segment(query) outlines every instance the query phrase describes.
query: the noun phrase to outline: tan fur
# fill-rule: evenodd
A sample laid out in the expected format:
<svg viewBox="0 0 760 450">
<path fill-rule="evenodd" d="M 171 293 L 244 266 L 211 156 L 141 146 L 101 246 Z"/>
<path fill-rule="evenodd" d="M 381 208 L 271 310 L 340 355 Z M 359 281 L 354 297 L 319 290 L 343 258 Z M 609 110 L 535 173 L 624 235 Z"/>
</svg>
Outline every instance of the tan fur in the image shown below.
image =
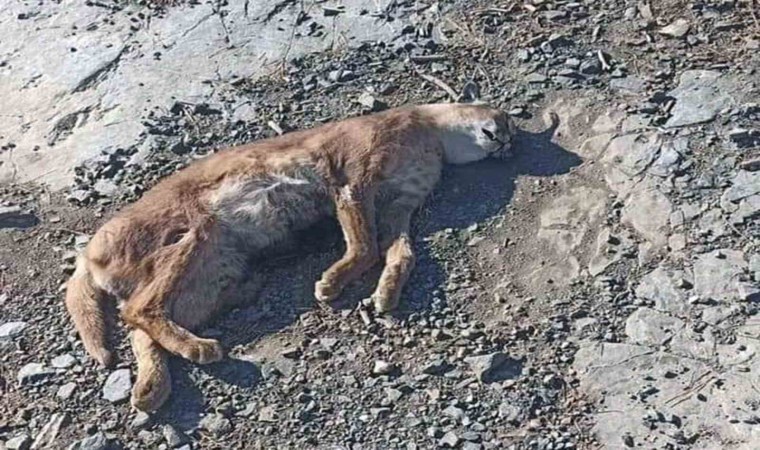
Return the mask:
<svg viewBox="0 0 760 450">
<path fill-rule="evenodd" d="M 326 125 L 222 151 L 167 178 L 101 228 L 80 257 L 77 271 L 68 283 L 66 304 L 87 351 L 104 366 L 113 363 L 107 347 L 103 302 L 108 299 L 120 300 L 123 320 L 134 329 L 133 346 L 139 369 L 131 403 L 141 410 L 157 409 L 167 398 L 171 387 L 166 361 L 166 351 L 202 364 L 221 360 L 224 351 L 216 340 L 199 338 L 192 333 L 225 306 L 222 292 L 228 284 L 240 277 L 247 256 L 272 251 L 294 231 L 308 227 L 321 218 L 333 215 L 340 223 L 346 243 L 346 253 L 315 283 L 315 297 L 322 302 L 335 299 L 347 285 L 384 257 L 384 269 L 371 300 L 380 313 L 395 308 L 415 261 L 409 233 L 409 220 L 438 180 L 443 162 L 465 163 L 491 156 L 506 156 L 514 126 L 504 114 L 482 105 L 449 104 L 406 107 Z"/>
</svg>

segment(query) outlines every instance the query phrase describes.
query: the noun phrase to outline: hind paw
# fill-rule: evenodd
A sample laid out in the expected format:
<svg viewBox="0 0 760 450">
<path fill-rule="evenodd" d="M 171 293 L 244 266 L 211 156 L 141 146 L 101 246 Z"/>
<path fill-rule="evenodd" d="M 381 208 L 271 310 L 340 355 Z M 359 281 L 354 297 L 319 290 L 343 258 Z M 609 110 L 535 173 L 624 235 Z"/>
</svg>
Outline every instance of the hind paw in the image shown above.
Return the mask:
<svg viewBox="0 0 760 450">
<path fill-rule="evenodd" d="M 154 377 L 146 380 L 138 379 L 133 388 L 130 401 L 132 406 L 140 411 L 149 412 L 157 411 L 167 400 L 171 392 L 171 381 L 168 377 Z"/>
<path fill-rule="evenodd" d="M 180 352 L 181 356 L 198 364 L 207 364 L 219 361 L 223 358 L 224 354 L 223 348 L 217 340 L 211 339 L 201 339 L 199 338 L 192 341 L 182 348 Z"/>
</svg>

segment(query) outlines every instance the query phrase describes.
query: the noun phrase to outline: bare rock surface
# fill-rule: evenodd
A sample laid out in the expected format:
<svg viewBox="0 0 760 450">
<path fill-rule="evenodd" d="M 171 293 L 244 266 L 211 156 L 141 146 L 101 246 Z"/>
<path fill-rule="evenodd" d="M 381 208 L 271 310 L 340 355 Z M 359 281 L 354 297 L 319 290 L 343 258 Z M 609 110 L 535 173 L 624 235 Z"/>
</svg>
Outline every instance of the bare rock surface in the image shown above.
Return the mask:
<svg viewBox="0 0 760 450">
<path fill-rule="evenodd" d="M 403 26 L 403 20 L 381 23 L 367 12 L 378 6 L 372 1 L 352 2 L 333 18 L 325 19 L 316 14 L 305 21 L 314 23 L 323 31 L 308 33 L 309 22 L 300 30 L 292 31 L 293 26 L 305 12 L 294 2 L 239 2 L 220 10 L 212 3 L 186 3 L 168 9 L 158 16 L 140 6 L 113 4 L 120 12 L 116 15 L 110 7 L 73 1 L 47 5 L 11 4 L 0 21 L 4 36 L 0 44 L 4 76 L 0 92 L 7 108 L 14 112 L 0 128 L 4 141 L 14 143 L 13 152 L 0 152 L 0 180 L 21 182 L 32 181 L 47 183 L 56 190 L 72 185 L 75 166 L 103 152 L 113 152 L 138 145 L 146 138 L 141 120 L 146 108 L 170 109 L 177 100 L 199 104 L 209 100 L 214 87 L 264 75 L 286 60 L 329 48 L 340 40 L 342 45 L 354 46 L 395 36 Z"/>
</svg>

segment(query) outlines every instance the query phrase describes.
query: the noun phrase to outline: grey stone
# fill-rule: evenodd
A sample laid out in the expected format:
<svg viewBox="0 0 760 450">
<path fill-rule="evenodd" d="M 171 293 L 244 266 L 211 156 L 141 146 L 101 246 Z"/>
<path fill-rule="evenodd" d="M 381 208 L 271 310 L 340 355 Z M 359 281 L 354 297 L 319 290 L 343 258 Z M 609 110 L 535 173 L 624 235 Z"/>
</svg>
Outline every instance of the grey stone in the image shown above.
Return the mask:
<svg viewBox="0 0 760 450">
<path fill-rule="evenodd" d="M 704 213 L 700 218 L 698 222 L 699 231 L 703 235 L 705 235 L 708 241 L 713 241 L 720 237 L 726 235 L 728 231 L 726 219 L 724 218 L 721 209 L 715 208 Z"/>
<path fill-rule="evenodd" d="M 706 254 L 700 255 L 694 263 L 694 289 L 701 298 L 722 301 L 750 300 L 760 294 L 760 287 L 748 281 L 742 281 L 742 275 L 747 268 L 747 263 L 742 252 L 728 249 L 721 249 Z"/>
<path fill-rule="evenodd" d="M 653 184 L 645 182 L 641 182 L 634 188 L 625 202 L 621 216 L 621 222 L 631 226 L 654 246 L 654 250 L 664 247 L 667 243 L 669 231 L 669 220 L 672 209 L 672 205 L 669 199 Z"/>
<path fill-rule="evenodd" d="M 723 194 L 722 199 L 727 201 L 734 202 L 747 198 L 751 196 L 760 194 L 760 172 L 752 172 L 741 170 L 740 169 L 732 180 L 732 185 Z"/>
<path fill-rule="evenodd" d="M 457 422 L 461 422 L 466 416 L 465 411 L 460 408 L 453 406 L 449 406 L 441 412 L 446 416 L 456 420 Z"/>
<path fill-rule="evenodd" d="M 545 83 L 548 79 L 545 75 L 538 73 L 534 72 L 526 76 L 525 81 L 530 84 L 538 84 Z"/>
<path fill-rule="evenodd" d="M 199 427 L 217 436 L 221 436 L 229 433 L 232 429 L 232 425 L 230 421 L 222 415 L 217 413 L 206 415 L 199 423 Z"/>
<path fill-rule="evenodd" d="M 387 106 L 372 95 L 365 92 L 358 97 L 357 102 L 363 106 L 368 110 L 373 112 L 382 110 L 386 108 Z"/>
<path fill-rule="evenodd" d="M 749 270 L 752 272 L 756 273 L 760 273 L 760 254 L 755 253 L 750 256 L 749 261 Z M 759 279 L 760 277 L 756 276 L 756 279 Z"/>
<path fill-rule="evenodd" d="M 170 447 L 175 448 L 188 443 L 189 439 L 187 435 L 179 431 L 171 425 L 163 425 L 162 431 L 164 438 L 166 442 Z"/>
<path fill-rule="evenodd" d="M 642 345 L 657 347 L 666 343 L 685 326 L 681 320 L 649 308 L 639 308 L 629 316 L 626 322 L 625 332 L 631 343 Z"/>
<path fill-rule="evenodd" d="M 567 15 L 568 14 L 564 11 L 560 10 L 551 10 L 543 12 L 543 15 L 546 19 L 551 20 L 560 20 L 566 17 Z"/>
<path fill-rule="evenodd" d="M 151 420 L 151 416 L 147 413 L 142 411 L 137 411 L 137 412 L 131 423 L 131 428 L 136 429 L 141 429 L 146 427 L 150 424 Z"/>
<path fill-rule="evenodd" d="M 487 355 L 473 356 L 465 358 L 465 362 L 469 365 L 470 371 L 472 371 L 479 380 L 487 383 L 509 379 L 514 379 L 520 376 L 522 369 L 522 363 L 518 360 L 514 359 L 503 353 L 499 352 L 495 352 Z"/>
<path fill-rule="evenodd" d="M 732 180 L 732 185 L 724 193 L 721 198 L 721 206 L 723 210 L 731 213 L 731 223 L 736 224 L 740 224 L 756 216 L 760 213 L 760 172 L 754 172 L 743 170 L 739 170 Z"/>
<path fill-rule="evenodd" d="M 729 139 L 735 142 L 739 142 L 749 137 L 750 130 L 742 128 L 735 128 L 728 132 Z"/>
<path fill-rule="evenodd" d="M 741 200 L 737 209 L 731 215 L 731 223 L 738 225 L 744 223 L 749 219 L 753 219 L 760 214 L 760 195 L 754 195 Z"/>
<path fill-rule="evenodd" d="M 580 381 L 580 392 L 596 398 L 603 398 L 608 409 L 594 415 L 595 424 L 593 430 L 596 440 L 605 448 L 621 448 L 621 435 L 629 434 L 637 442 L 642 443 L 652 436 L 653 430 L 643 418 L 653 411 L 662 411 L 664 421 L 673 415 L 687 419 L 680 430 L 712 429 L 711 435 L 700 435 L 700 448 L 723 448 L 725 442 L 753 442 L 754 422 L 749 411 L 742 411 L 747 392 L 752 392 L 753 379 L 746 374 L 727 371 L 717 373 L 722 389 L 711 391 L 703 389 L 684 397 L 684 385 L 689 385 L 693 374 L 714 373 L 715 362 L 703 357 L 682 357 L 665 350 L 643 346 L 582 341 L 573 364 Z M 737 345 L 720 345 L 710 342 L 708 346 L 716 345 L 720 354 L 727 358 L 721 362 L 728 365 L 746 362 L 753 345 L 742 340 L 741 345 L 749 346 L 743 351 L 737 351 Z M 643 400 L 636 393 L 641 391 L 646 379 L 653 379 L 657 391 Z M 660 433 L 656 437 L 665 446 L 667 440 L 677 447 L 678 437 Z M 657 424 L 660 429 L 669 426 L 663 422 Z M 679 402 L 675 404 L 672 399 L 680 395 Z M 715 418 L 731 418 L 739 420 L 719 420 Z M 752 360 L 753 370 L 758 364 Z M 749 423 L 744 424 L 741 419 L 747 419 Z M 749 327 L 758 327 L 756 322 Z"/>
<path fill-rule="evenodd" d="M 509 422 L 513 423 L 517 422 L 521 419 L 524 414 L 522 408 L 514 404 L 507 402 L 502 402 L 498 408 L 498 412 L 499 416 Z"/>
<path fill-rule="evenodd" d="M 428 375 L 442 375 L 447 372 L 454 368 L 449 364 L 442 358 L 437 358 L 422 366 L 421 372 Z"/>
<path fill-rule="evenodd" d="M 92 191 L 88 189 L 74 189 L 68 194 L 67 198 L 77 204 L 85 204 L 90 201 L 93 195 Z"/>
<path fill-rule="evenodd" d="M 62 400 L 70 399 L 77 387 L 77 383 L 69 382 L 59 387 L 56 394 L 57 397 Z"/>
<path fill-rule="evenodd" d="M 107 197 L 111 197 L 119 192 L 119 187 L 114 181 L 107 179 L 98 179 L 94 184 L 93 188 L 100 196 Z"/>
<path fill-rule="evenodd" d="M 602 67 L 599 61 L 594 59 L 592 60 L 587 60 L 582 63 L 580 67 L 580 72 L 587 75 L 594 75 L 602 73 Z"/>
<path fill-rule="evenodd" d="M 654 308 L 660 311 L 679 315 L 685 313 L 689 308 L 686 292 L 677 286 L 673 276 L 668 270 L 660 266 L 653 271 L 645 275 L 641 280 L 635 291 L 638 298 L 654 302 Z"/>
<path fill-rule="evenodd" d="M 0 229 L 7 228 L 28 228 L 36 225 L 39 221 L 35 215 L 24 212 L 19 206 L 0 206 Z"/>
<path fill-rule="evenodd" d="M 658 133 L 641 133 L 620 136 L 612 140 L 602 158 L 604 168 L 605 178 L 610 188 L 620 195 L 625 195 L 635 186 L 658 155 L 663 141 Z"/>
<path fill-rule="evenodd" d="M 103 432 L 98 432 L 79 441 L 71 446 L 68 450 L 109 450 L 108 440 L 106 436 Z"/>
<path fill-rule="evenodd" d="M 54 447 L 58 435 L 62 427 L 68 424 L 69 418 L 66 413 L 57 413 L 52 415 L 48 422 L 45 424 L 37 435 L 31 447 L 32 450 Z"/>
<path fill-rule="evenodd" d="M 525 49 L 518 49 L 516 53 L 518 60 L 525 62 L 529 61 L 531 57 L 531 55 L 529 51 Z"/>
<path fill-rule="evenodd" d="M 51 361 L 51 365 L 56 368 L 64 369 L 69 368 L 73 366 L 77 363 L 77 359 L 70 354 L 64 354 L 56 357 Z"/>
<path fill-rule="evenodd" d="M 32 441 L 28 434 L 21 434 L 6 441 L 4 445 L 7 450 L 29 450 Z"/>
<path fill-rule="evenodd" d="M 733 102 L 732 93 L 736 88 L 731 81 L 716 71 L 702 70 L 690 70 L 682 73 L 677 87 L 667 94 L 677 100 L 671 112 L 672 115 L 664 125 L 668 128 L 680 127 L 712 121 L 722 109 L 727 107 Z"/>
<path fill-rule="evenodd" d="M 636 77 L 630 76 L 622 78 L 617 78 L 610 80 L 610 87 L 616 90 L 622 91 L 626 93 L 637 94 L 643 92 L 646 88 L 646 83 L 641 79 Z"/>
<path fill-rule="evenodd" d="M 650 119 L 648 116 L 640 114 L 634 114 L 626 117 L 623 121 L 621 125 L 621 131 L 624 133 L 631 133 L 647 129 L 650 123 Z"/>
<path fill-rule="evenodd" d="M 439 440 L 438 445 L 445 448 L 454 448 L 460 443 L 460 439 L 455 432 L 449 431 L 443 435 L 443 437 Z"/>
<path fill-rule="evenodd" d="M 690 25 L 688 21 L 684 19 L 679 18 L 670 24 L 666 26 L 659 29 L 658 32 L 663 35 L 671 37 L 680 38 L 686 35 L 690 29 Z"/>
<path fill-rule="evenodd" d="M 238 105 L 234 107 L 231 118 L 233 122 L 243 121 L 241 122 L 252 122 L 258 119 L 258 111 L 254 105 L 249 101 L 247 101 Z"/>
<path fill-rule="evenodd" d="M 26 327 L 27 327 L 27 323 L 22 321 L 17 321 L 15 322 L 7 322 L 1 325 L 0 326 L 0 340 L 11 340 L 21 335 Z"/>
<path fill-rule="evenodd" d="M 28 363 L 20 369 L 17 375 L 17 380 L 21 386 L 43 384 L 56 372 L 39 363 Z"/>
<path fill-rule="evenodd" d="M 372 374 L 375 375 L 387 375 L 395 370 L 395 366 L 392 364 L 383 360 L 376 360 L 373 365 Z"/>
<path fill-rule="evenodd" d="M 581 64 L 580 60 L 576 58 L 571 57 L 567 59 L 566 59 L 564 63 L 564 65 L 573 69 L 575 69 L 579 68 Z"/>
<path fill-rule="evenodd" d="M 112 403 L 119 403 L 129 398 L 132 386 L 130 370 L 126 368 L 113 371 L 108 377 L 103 387 L 102 397 Z"/>
<path fill-rule="evenodd" d="M 273 406 L 264 406 L 259 410 L 258 417 L 258 421 L 263 422 L 275 422 L 278 420 L 278 416 Z"/>
<path fill-rule="evenodd" d="M 555 199 L 540 212 L 540 227 L 536 236 L 547 246 L 541 250 L 552 256 L 556 263 L 549 265 L 544 265 L 540 268 L 530 266 L 525 270 L 541 272 L 541 277 L 546 280 L 551 279 L 555 285 L 567 285 L 580 274 L 580 263 L 577 256 L 591 225 L 597 223 L 604 214 L 608 194 L 605 190 L 586 187 L 577 187 Z"/>
<path fill-rule="evenodd" d="M 404 393 L 400 390 L 392 388 L 387 388 L 385 389 L 386 397 L 387 401 L 391 404 L 393 404 L 403 397 Z"/>
<path fill-rule="evenodd" d="M 671 143 L 663 145 L 657 159 L 653 162 L 648 171 L 651 174 L 661 177 L 667 177 L 673 174 L 678 167 L 678 164 L 681 159 L 681 155 Z"/>
<path fill-rule="evenodd" d="M 631 246 L 630 240 L 626 238 L 613 237 L 609 228 L 606 227 L 601 230 L 597 236 L 595 250 L 589 261 L 588 270 L 591 275 L 594 276 L 601 274 L 611 265 L 620 260 L 624 254 L 624 250 Z M 613 245 L 611 241 L 617 241 Z M 614 248 L 614 252 L 609 251 Z"/>
</svg>

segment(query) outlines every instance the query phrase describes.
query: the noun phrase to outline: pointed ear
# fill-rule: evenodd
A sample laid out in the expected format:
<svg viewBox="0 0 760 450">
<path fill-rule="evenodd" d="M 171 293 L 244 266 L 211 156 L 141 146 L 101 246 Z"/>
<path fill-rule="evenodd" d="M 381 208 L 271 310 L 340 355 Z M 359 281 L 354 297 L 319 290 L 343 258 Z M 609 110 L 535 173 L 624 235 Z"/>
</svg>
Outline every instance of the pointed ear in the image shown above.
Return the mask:
<svg viewBox="0 0 760 450">
<path fill-rule="evenodd" d="M 474 103 L 479 104 L 480 93 L 480 89 L 478 85 L 472 80 L 468 80 L 465 84 L 459 97 L 459 102 L 464 103 Z"/>
</svg>

